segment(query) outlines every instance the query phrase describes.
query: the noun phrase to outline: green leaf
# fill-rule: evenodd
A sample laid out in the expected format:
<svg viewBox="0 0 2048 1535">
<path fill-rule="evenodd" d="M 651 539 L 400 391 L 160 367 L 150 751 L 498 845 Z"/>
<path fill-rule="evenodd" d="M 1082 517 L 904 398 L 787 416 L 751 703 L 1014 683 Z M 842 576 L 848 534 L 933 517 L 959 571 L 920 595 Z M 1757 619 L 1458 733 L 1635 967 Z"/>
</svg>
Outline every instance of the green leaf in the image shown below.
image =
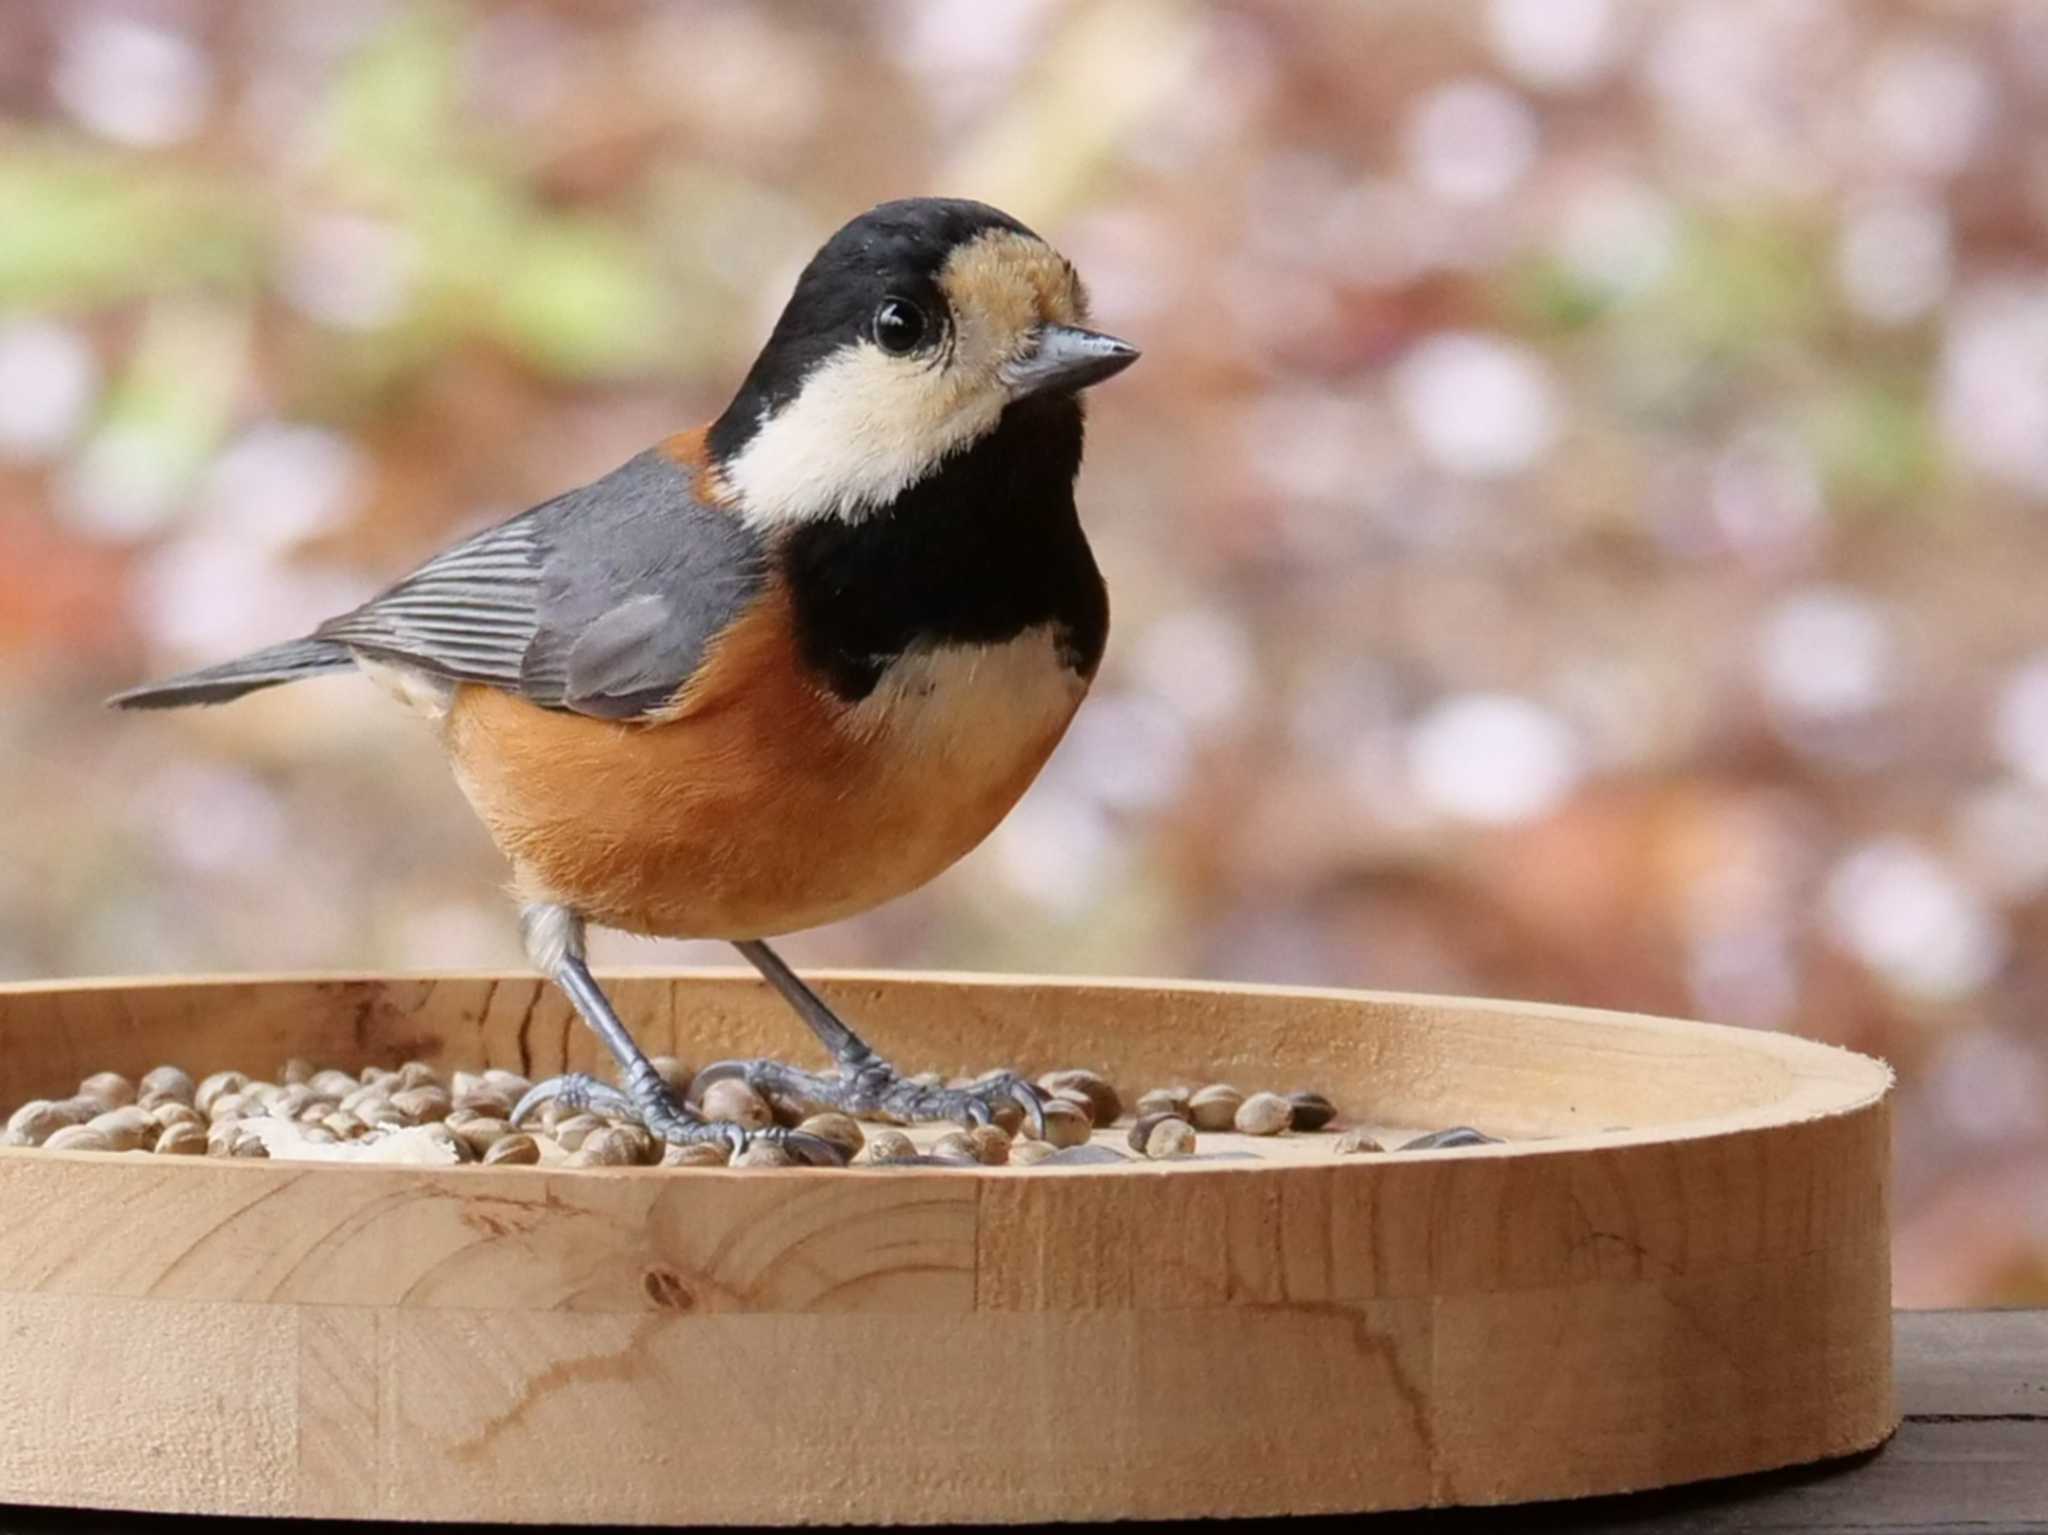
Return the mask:
<svg viewBox="0 0 2048 1535">
<path fill-rule="evenodd" d="M 669 328 L 667 297 L 630 240 L 615 228 L 590 220 L 563 217 L 534 221 L 491 279 L 495 290 L 493 324 L 498 336 L 539 367 L 570 375 L 623 371 L 647 365 L 659 358 L 662 338 Z"/>
</svg>

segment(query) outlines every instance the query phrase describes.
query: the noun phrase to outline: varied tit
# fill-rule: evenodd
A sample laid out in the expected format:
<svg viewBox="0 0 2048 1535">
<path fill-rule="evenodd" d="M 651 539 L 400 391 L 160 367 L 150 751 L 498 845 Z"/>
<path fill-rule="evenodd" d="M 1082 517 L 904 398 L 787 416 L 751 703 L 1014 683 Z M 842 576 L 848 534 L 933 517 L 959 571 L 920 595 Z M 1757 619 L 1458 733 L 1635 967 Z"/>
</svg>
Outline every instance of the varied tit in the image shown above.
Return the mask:
<svg viewBox="0 0 2048 1535">
<path fill-rule="evenodd" d="M 375 599 L 296 640 L 116 697 L 124 709 L 218 703 L 273 685 L 358 666 L 435 723 L 462 789 L 514 869 L 526 951 L 619 1061 L 623 1092 L 576 1073 L 536 1085 L 517 1115 L 550 1099 L 636 1117 L 669 1142 L 747 1139 L 734 1125 L 707 1123 L 668 1089 L 623 1026 L 584 962 L 587 922 L 647 935 L 730 939 L 830 1050 L 837 1069 L 819 1075 L 767 1060 L 721 1062 L 698 1078 L 742 1077 L 770 1097 L 904 1119 L 986 1120 L 1010 1102 L 1036 1120 L 1039 1099 L 1017 1075 L 999 1072 L 964 1090 L 918 1086 L 865 1044 L 762 940 L 866 910 L 925 883 L 981 842 L 1033 781 L 1082 701 L 1105 648 L 1109 604 L 1073 501 L 1083 444 L 1082 391 L 1135 361 L 1135 347 L 1088 328 L 1085 291 L 1071 263 L 1014 218 L 974 201 L 915 199 L 884 204 L 846 225 L 816 253 L 729 408 L 706 427 L 671 437 L 605 476 L 456 544 Z M 808 1162 L 839 1159 L 816 1137 L 760 1130 Z"/>
</svg>

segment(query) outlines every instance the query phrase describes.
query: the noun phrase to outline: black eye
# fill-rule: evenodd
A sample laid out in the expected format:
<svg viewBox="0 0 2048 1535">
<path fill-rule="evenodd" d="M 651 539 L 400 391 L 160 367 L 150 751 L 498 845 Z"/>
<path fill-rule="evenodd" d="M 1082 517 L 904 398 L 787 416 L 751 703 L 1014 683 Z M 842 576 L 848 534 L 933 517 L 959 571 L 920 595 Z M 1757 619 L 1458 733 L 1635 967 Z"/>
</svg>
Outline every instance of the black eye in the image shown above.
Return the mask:
<svg viewBox="0 0 2048 1535">
<path fill-rule="evenodd" d="M 919 345 L 926 335 L 928 324 L 925 314 L 916 304 L 906 298 L 891 296 L 883 301 L 874 316 L 873 331 L 876 342 L 887 352 L 900 355 L 911 351 Z"/>
</svg>

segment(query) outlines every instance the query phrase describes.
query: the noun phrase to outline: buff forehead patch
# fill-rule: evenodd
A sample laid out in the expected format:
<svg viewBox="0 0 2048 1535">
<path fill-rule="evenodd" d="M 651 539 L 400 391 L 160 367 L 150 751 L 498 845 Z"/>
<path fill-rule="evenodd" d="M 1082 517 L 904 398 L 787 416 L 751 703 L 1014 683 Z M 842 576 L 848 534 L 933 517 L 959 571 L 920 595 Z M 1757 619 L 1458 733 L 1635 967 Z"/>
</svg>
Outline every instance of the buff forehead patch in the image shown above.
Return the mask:
<svg viewBox="0 0 2048 1535">
<path fill-rule="evenodd" d="M 1074 268 L 1053 248 L 1035 237 L 997 228 L 961 246 L 948 259 L 937 280 L 957 316 L 972 316 L 1000 330 L 1018 334 L 1042 324 L 1077 325 L 1085 321 L 1087 305 L 1084 291 Z"/>
</svg>

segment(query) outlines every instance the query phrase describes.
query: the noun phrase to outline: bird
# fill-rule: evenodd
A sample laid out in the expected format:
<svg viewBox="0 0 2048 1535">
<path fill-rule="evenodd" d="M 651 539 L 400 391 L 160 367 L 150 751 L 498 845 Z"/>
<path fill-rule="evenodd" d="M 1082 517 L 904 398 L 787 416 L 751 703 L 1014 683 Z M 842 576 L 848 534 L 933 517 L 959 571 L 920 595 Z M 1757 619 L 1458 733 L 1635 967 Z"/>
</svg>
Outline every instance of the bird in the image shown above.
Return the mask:
<svg viewBox="0 0 2048 1535">
<path fill-rule="evenodd" d="M 358 669 L 433 726 L 461 790 L 511 867 L 525 956 L 559 989 L 617 1062 L 617 1086 L 574 1072 L 532 1086 L 515 1119 L 551 1100 L 635 1119 L 673 1145 L 722 1140 L 735 1154 L 766 1138 L 801 1163 L 842 1162 L 838 1148 L 798 1129 L 712 1123 L 670 1088 L 622 1022 L 585 960 L 587 927 L 732 942 L 832 1056 L 828 1073 L 765 1059 L 716 1062 L 695 1080 L 743 1079 L 768 1096 L 869 1117 L 980 1123 L 1021 1113 L 1043 1128 L 1039 1095 L 1012 1070 L 946 1088 L 909 1076 L 872 1048 L 766 942 L 870 909 L 925 884 L 984 840 L 1036 778 L 1089 690 L 1108 641 L 1109 597 L 1076 509 L 1086 390 L 1131 366 L 1139 348 L 1090 326 L 1087 291 L 1072 262 L 1012 216 L 976 200 L 924 197 L 886 202 L 850 220 L 815 252 L 729 405 L 706 426 L 672 435 L 605 475 L 451 545 L 366 603 L 272 647 L 114 696 L 121 710 L 219 704 L 272 686 Z"/>
</svg>

